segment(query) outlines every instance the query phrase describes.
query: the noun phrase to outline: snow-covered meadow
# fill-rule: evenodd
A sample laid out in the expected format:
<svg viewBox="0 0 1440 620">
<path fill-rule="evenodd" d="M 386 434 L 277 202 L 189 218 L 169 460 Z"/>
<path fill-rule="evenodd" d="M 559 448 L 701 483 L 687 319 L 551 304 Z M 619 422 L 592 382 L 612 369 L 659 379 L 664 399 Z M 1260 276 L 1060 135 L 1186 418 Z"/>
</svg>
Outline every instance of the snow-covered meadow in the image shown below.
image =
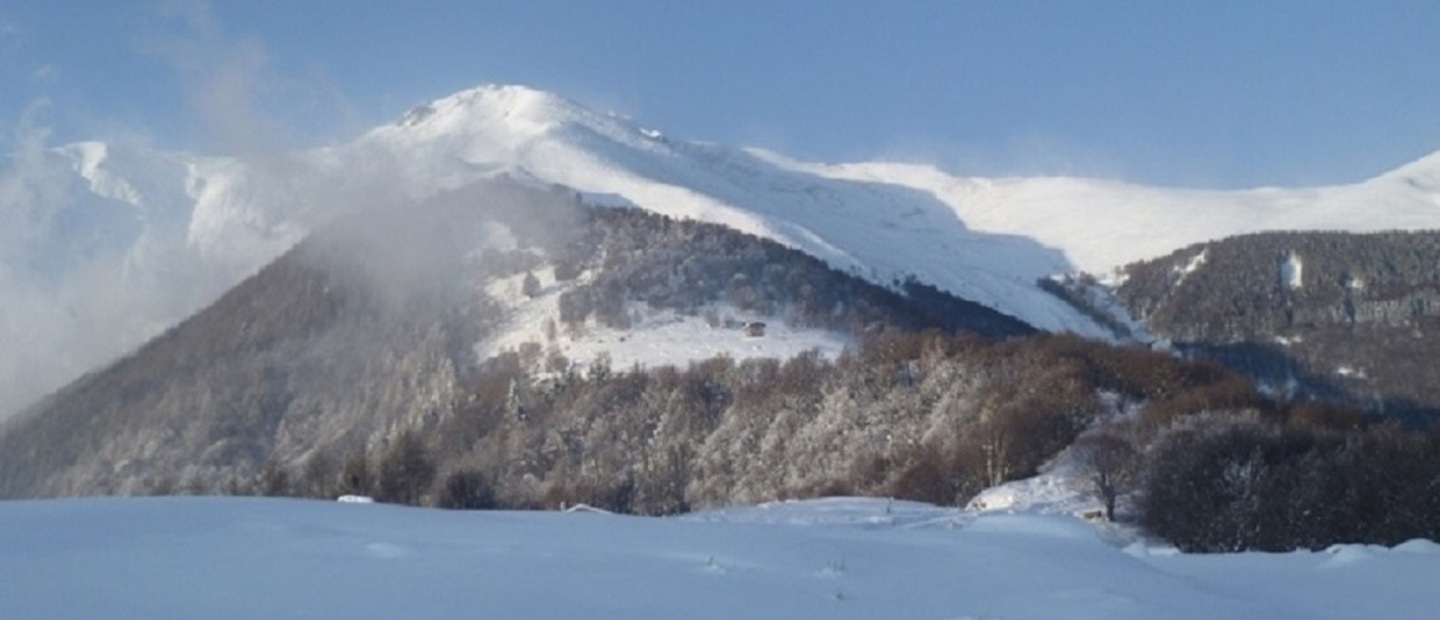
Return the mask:
<svg viewBox="0 0 1440 620">
<path fill-rule="evenodd" d="M 559 298 L 569 285 L 555 281 L 552 268 L 535 272 L 540 287 L 533 297 L 522 294 L 523 275 L 501 279 L 488 286 L 487 293 L 504 307 L 507 317 L 498 334 L 476 344 L 476 359 L 488 359 L 503 352 L 523 350 L 527 345 L 552 350 L 564 356 L 572 367 L 584 371 L 604 355 L 613 369 L 627 370 L 637 365 L 648 369 L 667 365 L 683 368 L 692 362 L 725 356 L 737 361 L 754 358 L 789 359 L 810 351 L 828 359 L 835 359 L 851 341 L 843 335 L 822 329 L 797 327 L 771 317 L 744 311 L 723 303 L 711 304 L 705 311 L 690 315 L 631 301 L 626 310 L 632 321 L 628 329 L 611 328 L 592 321 L 578 333 L 559 333 Z M 755 323 L 764 324 L 763 337 L 746 337 L 740 326 Z M 546 334 L 547 325 L 557 330 L 554 338 Z M 532 370 L 541 373 L 538 362 Z"/>
<path fill-rule="evenodd" d="M 969 512 L 880 499 L 832 499 L 743 507 L 670 518 L 627 517 L 589 512 L 455 512 L 384 505 L 272 499 L 189 497 L 0 502 L 0 619 L 91 618 L 821 618 L 1016 619 L 1283 619 L 1432 618 L 1440 605 L 1440 544 L 1418 540 L 1390 549 L 1346 545 L 1322 552 L 1190 556 L 1136 543 L 1123 548 L 1104 543 L 1091 526 L 1073 517 Z"/>
</svg>

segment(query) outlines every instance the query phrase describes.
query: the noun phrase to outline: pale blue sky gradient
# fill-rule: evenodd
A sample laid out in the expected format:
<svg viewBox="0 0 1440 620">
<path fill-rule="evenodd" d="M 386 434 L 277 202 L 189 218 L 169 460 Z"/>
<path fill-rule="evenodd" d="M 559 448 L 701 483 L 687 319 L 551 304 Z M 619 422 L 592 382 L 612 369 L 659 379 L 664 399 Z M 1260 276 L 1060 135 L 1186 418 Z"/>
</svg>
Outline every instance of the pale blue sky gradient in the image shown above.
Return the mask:
<svg viewBox="0 0 1440 620">
<path fill-rule="evenodd" d="M 799 1 L 526 1 L 264 0 L 200 2 L 77 0 L 0 0 L 0 145 L 13 147 L 16 134 L 48 127 L 51 141 L 143 135 L 163 146 L 217 154 L 341 141 L 416 104 L 482 83 L 520 83 L 551 90 L 588 105 L 625 114 L 678 137 L 774 148 L 797 157 L 828 161 L 883 158 L 928 161 L 960 174 L 1081 174 L 1171 185 L 1230 187 L 1356 182 L 1440 149 L 1440 2 L 1228 1 Z"/>
</svg>

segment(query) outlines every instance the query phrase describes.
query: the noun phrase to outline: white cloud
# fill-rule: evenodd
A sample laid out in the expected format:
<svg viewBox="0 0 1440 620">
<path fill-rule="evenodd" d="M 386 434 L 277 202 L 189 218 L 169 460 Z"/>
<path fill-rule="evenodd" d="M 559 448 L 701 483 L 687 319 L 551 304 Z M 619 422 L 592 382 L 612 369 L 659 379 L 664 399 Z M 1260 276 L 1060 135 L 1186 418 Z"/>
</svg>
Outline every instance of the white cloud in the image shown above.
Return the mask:
<svg viewBox="0 0 1440 620">
<path fill-rule="evenodd" d="M 258 103 L 268 86 L 269 55 L 259 39 L 238 38 L 228 35 L 209 4 L 201 0 L 176 0 L 162 4 L 160 14 L 172 30 L 150 41 L 150 49 L 175 70 L 182 84 L 189 107 L 208 134 L 206 138 L 218 142 L 222 148 L 244 153 L 261 149 L 279 133 L 278 127 L 264 116 Z"/>
<path fill-rule="evenodd" d="M 58 82 L 60 77 L 60 72 L 52 63 L 46 63 L 36 68 L 32 73 L 32 79 L 36 82 L 44 84 L 54 84 Z"/>
<path fill-rule="evenodd" d="M 20 32 L 17 27 L 7 21 L 0 19 L 0 60 L 7 56 L 19 47 L 20 37 Z"/>
<path fill-rule="evenodd" d="M 230 154 L 252 156 L 294 148 L 302 141 L 313 139 L 313 126 L 337 123 L 351 107 L 339 88 L 318 68 L 294 72 L 276 61 L 262 39 L 231 35 L 206 0 L 176 0 L 163 4 L 159 13 L 170 30 L 150 41 L 150 51 L 170 65 L 181 82 L 189 108 L 209 144 Z"/>
<path fill-rule="evenodd" d="M 101 364 L 131 349 L 193 307 L 203 283 L 188 279 L 192 263 L 168 248 L 184 247 L 164 235 L 184 235 L 184 227 L 170 234 L 162 223 L 145 229 L 143 221 L 157 222 L 167 216 L 163 210 L 141 214 L 142 205 L 93 193 L 76 171 L 83 159 L 93 171 L 108 174 L 110 152 L 51 145 L 50 102 L 41 98 L 31 103 L 20 117 L 6 146 L 11 148 L 0 161 L 0 307 L 0 419 Z M 153 170 L 157 162 L 146 145 L 132 141 L 111 144 L 130 164 Z M 153 256 L 152 262 L 167 261 L 176 265 L 175 269 L 138 273 L 132 271 L 136 259 Z M 142 198 L 171 199 L 182 192 L 151 183 Z M 179 169 L 172 178 L 184 179 Z"/>
<path fill-rule="evenodd" d="M 188 108 L 211 142 L 197 146 L 239 156 L 232 166 L 209 171 L 252 188 L 228 197 L 236 201 L 207 211 L 223 226 L 231 216 L 224 208 L 246 209 L 242 228 L 253 225 L 267 251 L 229 251 L 247 241 L 227 238 L 205 254 L 197 254 L 188 239 L 199 205 L 188 196 L 186 167 L 160 154 L 132 127 L 109 140 L 111 151 L 86 152 L 50 144 L 49 100 L 36 100 L 0 140 L 6 151 L 0 158 L 0 419 L 84 372 L 135 347 L 139 342 L 207 303 L 238 278 L 282 250 L 292 237 L 345 208 L 392 204 L 402 198 L 398 185 L 383 178 L 390 167 L 380 160 L 357 162 L 378 170 L 352 186 L 332 182 L 320 165 L 292 154 L 288 126 L 300 126 L 287 113 L 297 105 L 331 110 L 344 101 L 315 70 L 291 78 L 278 68 L 261 40 L 229 36 L 207 3 L 192 1 L 166 4 L 160 31 L 150 35 L 141 49 L 169 65 L 183 87 Z M 136 200 L 95 190 L 95 179 L 78 176 L 77 157 L 84 157 L 92 171 L 140 179 Z M 19 79 L 43 85 L 61 79 L 60 67 L 40 60 L 26 66 Z M 0 19 L 0 53 L 20 35 Z"/>
<path fill-rule="evenodd" d="M 4 355 L 0 355 L 0 417 L 33 400 L 57 385 L 69 371 L 56 371 L 50 360 L 39 359 L 61 342 L 64 326 L 50 314 L 56 309 L 49 291 L 25 269 L 15 269 L 14 265 L 24 265 L 38 255 L 35 246 L 46 238 L 58 212 L 66 202 L 64 179 L 48 164 L 46 146 L 51 131 L 45 122 L 49 101 L 38 100 L 26 107 L 10 139 L 15 148 L 0 164 L 0 299 L 5 299 L 5 312 L 0 313 L 0 339 L 6 343 Z"/>
</svg>

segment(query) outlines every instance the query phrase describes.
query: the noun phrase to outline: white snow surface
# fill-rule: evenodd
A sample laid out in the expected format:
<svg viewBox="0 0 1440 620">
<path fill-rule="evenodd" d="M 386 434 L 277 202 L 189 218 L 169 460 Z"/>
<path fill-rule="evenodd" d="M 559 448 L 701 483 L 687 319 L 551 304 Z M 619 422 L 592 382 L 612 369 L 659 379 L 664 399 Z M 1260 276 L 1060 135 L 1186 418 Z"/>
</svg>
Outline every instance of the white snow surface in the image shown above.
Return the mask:
<svg viewBox="0 0 1440 620">
<path fill-rule="evenodd" d="M 559 296 L 571 284 L 555 282 L 552 269 L 534 273 L 542 287 L 533 299 L 522 294 L 523 274 L 499 280 L 487 289 L 491 297 L 506 305 L 509 316 L 498 335 L 476 344 L 476 356 L 483 360 L 505 351 L 522 351 L 527 345 L 538 347 L 544 356 L 554 351 L 564 356 L 572 368 L 583 372 L 604 354 L 613 370 L 627 370 L 636 365 L 646 368 L 668 366 L 684 369 L 690 362 L 724 356 L 737 361 L 753 358 L 787 359 L 812 351 L 833 361 L 850 342 L 847 337 L 823 329 L 793 327 L 777 318 L 746 312 L 719 302 L 693 315 L 631 302 L 626 309 L 632 324 L 624 329 L 605 327 L 591 317 L 579 333 L 572 333 L 559 322 Z M 765 323 L 764 336 L 746 337 L 739 326 L 752 322 Z M 546 332 L 547 323 L 558 325 L 553 341 Z M 535 361 L 534 371 L 543 371 L 543 359 Z M 578 279 L 584 281 L 590 275 L 588 271 Z"/>
<path fill-rule="evenodd" d="M 887 284 L 908 274 L 1046 329 L 1105 336 L 1103 328 L 1035 286 L 1037 278 L 1081 270 L 1105 277 L 1116 267 L 1208 240 L 1263 230 L 1440 229 L 1440 152 L 1355 185 L 1222 191 L 1149 187 L 1114 181 L 1076 178 L 979 178 L 958 176 L 928 165 L 881 162 L 834 164 L 800 162 L 772 152 L 681 140 L 617 116 L 588 109 L 556 95 L 519 86 L 483 86 L 430 102 L 345 144 L 299 152 L 234 158 L 160 152 L 146 144 L 83 143 L 48 149 L 30 146 L 0 163 L 0 296 L 8 305 L 0 320 L 0 339 L 8 344 L 0 369 L 0 408 L 16 406 L 129 349 L 204 305 L 324 222 L 345 212 L 382 207 L 402 208 L 438 192 L 499 175 L 567 187 L 605 205 L 631 205 L 672 216 L 720 223 L 798 248 L 858 275 Z"/>
<path fill-rule="evenodd" d="M 980 492 L 967 503 L 966 509 L 973 512 L 986 513 L 1061 515 L 1080 517 L 1101 510 L 1103 504 L 1092 491 L 1089 483 L 1079 465 L 1070 461 L 1066 452 L 1060 462 L 1046 468 L 1034 476 L 1005 483 Z"/>
<path fill-rule="evenodd" d="M 674 518 L 629 517 L 587 512 L 455 512 L 371 504 L 248 498 L 110 498 L 0 502 L 0 617 L 9 619 L 166 618 L 513 618 L 587 618 L 595 620 L 646 618 L 910 618 L 936 620 L 1065 619 L 1327 620 L 1432 618 L 1439 605 L 1440 544 L 1416 540 L 1391 549 L 1350 544 L 1316 552 L 1194 556 L 1136 543 L 1123 549 L 1103 543 L 1089 526 L 1073 518 L 1036 515 L 969 515 L 928 505 L 872 499 L 839 498 L 735 508 Z"/>
<path fill-rule="evenodd" d="M 1303 288 L 1303 262 L 1298 254 L 1290 253 L 1280 265 L 1280 277 L 1286 287 L 1292 290 L 1297 290 Z"/>
</svg>

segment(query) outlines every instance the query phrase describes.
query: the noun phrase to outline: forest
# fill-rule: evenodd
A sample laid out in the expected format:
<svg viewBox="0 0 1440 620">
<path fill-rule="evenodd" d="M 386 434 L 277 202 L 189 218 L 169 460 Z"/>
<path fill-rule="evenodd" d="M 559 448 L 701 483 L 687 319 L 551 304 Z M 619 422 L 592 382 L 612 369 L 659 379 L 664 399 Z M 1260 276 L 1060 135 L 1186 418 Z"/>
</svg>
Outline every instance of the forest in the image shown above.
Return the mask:
<svg viewBox="0 0 1440 620">
<path fill-rule="evenodd" d="M 1077 450 L 1098 496 L 1108 500 L 1113 518 L 1127 519 L 1189 551 L 1320 549 L 1339 542 L 1394 544 L 1416 537 L 1440 538 L 1440 437 L 1374 419 L 1355 409 L 1314 402 L 1278 402 L 1258 393 L 1248 379 L 1215 364 L 1180 360 L 1171 355 L 1051 335 L 997 341 L 963 333 L 885 331 L 831 362 L 810 354 L 783 361 L 712 359 L 678 367 L 612 369 L 601 361 L 582 371 L 538 380 L 525 372 L 516 354 L 487 362 L 464 408 L 429 432 L 407 432 L 381 451 L 315 455 L 295 473 L 270 465 L 241 492 L 324 497 L 358 493 L 389 501 L 462 509 L 553 509 L 582 504 L 619 512 L 660 515 L 738 503 L 832 495 L 886 496 L 962 506 L 981 489 L 1030 475 L 1064 450 Z"/>
</svg>

